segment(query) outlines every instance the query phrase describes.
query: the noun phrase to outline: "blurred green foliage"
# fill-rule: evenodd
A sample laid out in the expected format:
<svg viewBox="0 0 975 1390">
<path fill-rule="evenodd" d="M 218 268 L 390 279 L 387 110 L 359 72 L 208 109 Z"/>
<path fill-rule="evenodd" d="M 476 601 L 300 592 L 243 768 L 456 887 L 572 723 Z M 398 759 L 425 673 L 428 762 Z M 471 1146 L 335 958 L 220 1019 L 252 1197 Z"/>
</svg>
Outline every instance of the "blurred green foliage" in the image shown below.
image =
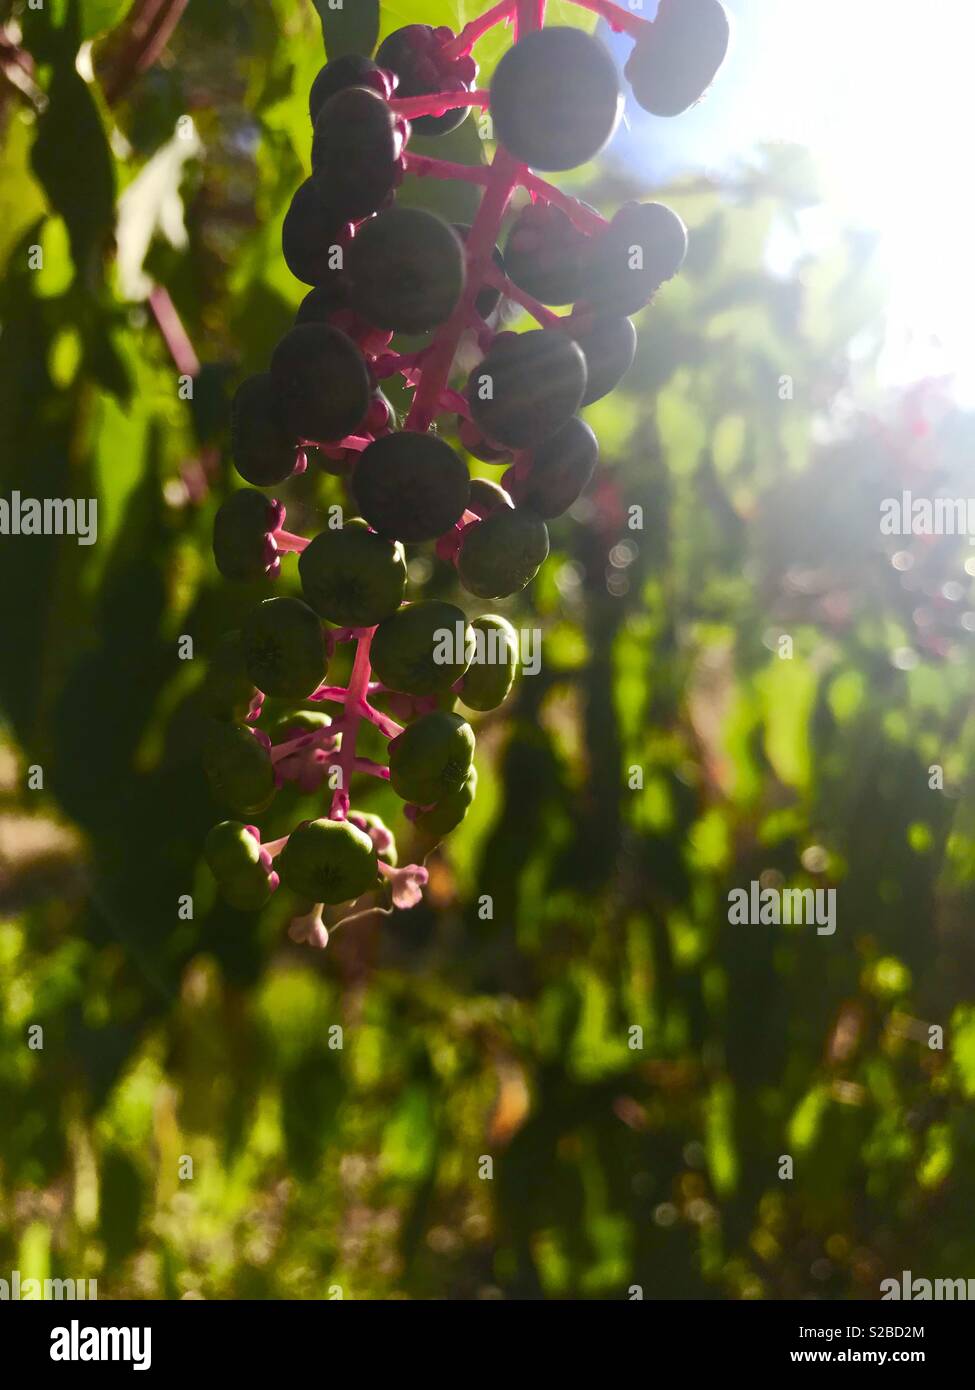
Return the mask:
<svg viewBox="0 0 975 1390">
<path fill-rule="evenodd" d="M 723 183 L 688 182 L 663 192 L 693 228 L 689 267 L 642 317 L 638 361 L 621 389 L 589 410 L 604 462 L 590 493 L 552 531 L 554 553 L 528 595 L 502 606 L 515 623 L 544 631 L 543 665 L 501 712 L 478 720 L 480 792 L 472 814 L 435 857 L 423 906 L 337 935 L 324 955 L 291 946 L 272 906 L 259 921 L 217 904 L 199 849 L 216 811 L 200 774 L 198 688 L 208 652 L 265 587 L 231 591 L 208 557 L 213 512 L 230 487 L 225 408 L 234 381 L 262 366 L 302 295 L 279 256 L 280 220 L 309 160 L 306 92 L 323 56 L 316 9 L 289 1 L 189 5 L 157 61 L 141 72 L 121 3 L 61 3 L 2 7 L 28 63 L 0 88 L 0 450 L 3 496 L 99 498 L 97 545 L 56 537 L 0 537 L 3 660 L 0 667 L 0 1273 L 97 1277 L 102 1297 L 631 1297 L 875 1297 L 885 1275 L 968 1276 L 974 1267 L 975 1052 L 971 678 L 975 564 L 964 541 L 882 538 L 878 502 L 904 488 L 963 492 L 973 426 L 933 389 L 886 401 L 871 386 L 883 302 L 869 240 L 852 234 L 775 272 L 765 250 L 816 198 L 814 176 L 796 149 L 763 150 Z M 728 925 L 727 891 L 760 878 L 766 885 L 836 887 L 838 930 Z M 170 295 L 201 363 L 190 398 L 146 298 L 155 284 Z M 283 489 L 291 527 L 314 531 L 341 485 L 315 468 Z M 652 190 L 610 162 L 572 180 L 604 210 Z M 381 11 L 381 35 L 407 21 L 456 24 L 475 12 L 444 0 L 399 0 Z M 469 221 L 471 188 L 408 182 L 401 196 Z M 420 553 L 411 562 L 411 592 L 457 597 L 452 574 Z M 485 157 L 474 119 L 434 148 L 449 159 Z M 307 813 L 290 789 L 262 820 L 271 836 Z M 337 49 L 374 35 L 369 5 L 357 2 Z M 493 34 L 478 47 L 485 79 L 505 37 Z M 394 818 L 385 788 L 368 786 L 364 804 Z M 178 659 L 180 635 L 193 636 L 194 660 Z M 554 18 L 586 20 L 566 3 Z"/>
</svg>

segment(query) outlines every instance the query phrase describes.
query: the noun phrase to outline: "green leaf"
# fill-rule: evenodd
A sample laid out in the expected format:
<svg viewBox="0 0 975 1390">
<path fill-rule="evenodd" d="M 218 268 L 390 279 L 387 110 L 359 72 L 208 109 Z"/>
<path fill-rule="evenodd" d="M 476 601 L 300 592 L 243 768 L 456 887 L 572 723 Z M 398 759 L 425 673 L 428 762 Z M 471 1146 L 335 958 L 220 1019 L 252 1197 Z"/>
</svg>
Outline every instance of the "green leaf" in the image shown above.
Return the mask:
<svg viewBox="0 0 975 1390">
<path fill-rule="evenodd" d="M 54 209 L 64 218 L 69 230 L 72 254 L 77 269 L 85 276 L 92 269 L 97 248 L 110 232 L 114 217 L 115 178 L 113 164 L 101 118 L 89 88 L 71 64 L 60 62 L 55 68 L 49 92 L 49 105 L 38 121 L 38 132 L 31 155 L 32 167 Z"/>
<path fill-rule="evenodd" d="M 82 40 L 90 39 L 116 26 L 122 19 L 130 6 L 130 0 L 81 0 L 80 11 L 80 36 Z"/>
<path fill-rule="evenodd" d="M 380 23 L 380 9 L 379 0 L 312 0 L 322 24 L 322 31 L 328 60 L 352 53 L 371 55 L 376 45 Z"/>
</svg>

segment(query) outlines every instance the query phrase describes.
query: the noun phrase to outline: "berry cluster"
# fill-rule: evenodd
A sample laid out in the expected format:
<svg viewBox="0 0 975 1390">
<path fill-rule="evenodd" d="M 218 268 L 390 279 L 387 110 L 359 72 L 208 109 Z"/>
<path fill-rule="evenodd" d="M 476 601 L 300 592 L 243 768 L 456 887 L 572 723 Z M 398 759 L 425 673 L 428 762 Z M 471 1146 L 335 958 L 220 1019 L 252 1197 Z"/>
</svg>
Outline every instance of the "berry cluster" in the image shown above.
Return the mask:
<svg viewBox="0 0 975 1390">
<path fill-rule="evenodd" d="M 389 886 L 396 905 L 415 903 L 427 872 L 417 864 L 398 869 L 394 836 L 375 816 L 351 811 L 349 784 L 355 772 L 385 778 L 404 801 L 424 854 L 463 819 L 475 793 L 474 733 L 454 703 L 482 712 L 504 701 L 517 674 L 517 636 L 505 618 L 488 613 L 472 621 L 453 603 L 407 600 L 405 545 L 432 541 L 468 593 L 486 601 L 514 595 L 530 583 L 549 551 L 547 522 L 570 508 L 590 480 L 598 458 L 597 437 L 576 412 L 610 392 L 632 363 L 637 339 L 630 319 L 683 264 L 688 238 L 680 217 L 660 203 L 628 203 L 610 220 L 544 181 L 534 172 L 567 170 L 591 160 L 611 140 L 624 101 L 614 63 L 601 42 L 575 27 L 543 27 L 544 0 L 504 0 L 460 32 L 411 24 L 388 36 L 374 57 L 345 56 L 323 66 L 310 92 L 312 174 L 295 194 L 282 228 L 283 255 L 293 275 L 311 287 L 264 373 L 242 382 L 233 404 L 231 439 L 235 468 L 252 487 L 233 493 L 215 517 L 214 554 L 221 573 L 236 582 L 278 576 L 283 554 L 296 551 L 303 598 L 269 597 L 216 650 L 204 689 L 213 723 L 204 758 L 212 792 L 238 816 L 257 816 L 285 780 L 311 792 L 329 780 L 329 812 L 268 844 L 253 825 L 224 820 L 207 837 L 206 859 L 230 903 L 260 908 L 281 881 L 305 904 L 290 928 L 294 938 L 324 945 L 323 909 Z M 625 73 L 640 104 L 656 114 L 675 115 L 703 95 L 725 54 L 729 22 L 719 0 L 663 0 L 652 24 L 606 0 L 579 0 L 636 39 Z M 309 540 L 284 530 L 285 507 L 261 493 L 307 467 L 310 454 L 346 479 L 358 516 Z M 427 211 L 396 205 L 395 191 L 405 174 L 466 179 L 484 188 L 474 224 L 454 227 Z M 489 109 L 498 144 L 490 166 L 461 166 L 410 152 L 411 131 L 437 136 L 456 127 L 475 105 Z M 485 92 L 477 90 L 472 45 L 491 25 L 512 20 L 516 37 Z M 439 416 L 457 415 L 457 437 L 468 455 L 505 468 L 500 485 L 470 478 L 465 458 L 434 429 Z M 389 740 L 387 765 L 356 755 L 356 736 L 365 720 Z M 482 356 L 461 392 L 449 385 L 460 340 L 476 343 Z M 496 331 L 502 297 L 526 309 L 539 327 L 522 333 Z M 380 386 L 398 372 L 414 392 L 402 425 Z M 347 686 L 327 684 L 330 658 L 345 641 L 356 644 Z M 305 706 L 259 729 L 267 697 Z M 430 334 L 419 352 L 392 351 L 393 333 Z M 520 187 L 531 195 L 497 245 L 510 201 Z M 311 707 L 324 701 L 342 707 L 334 719 Z"/>
</svg>

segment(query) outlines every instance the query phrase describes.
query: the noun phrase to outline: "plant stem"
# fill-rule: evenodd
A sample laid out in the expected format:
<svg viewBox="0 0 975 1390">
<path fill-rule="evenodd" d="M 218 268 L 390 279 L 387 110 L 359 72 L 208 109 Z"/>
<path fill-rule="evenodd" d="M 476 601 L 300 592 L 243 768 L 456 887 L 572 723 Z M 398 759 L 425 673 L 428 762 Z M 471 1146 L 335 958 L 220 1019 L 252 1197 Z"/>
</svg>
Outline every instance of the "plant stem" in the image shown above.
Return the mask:
<svg viewBox="0 0 975 1390">
<path fill-rule="evenodd" d="M 610 0 L 572 0 L 575 4 L 596 14 L 605 20 L 615 32 L 623 32 L 638 38 L 642 32 L 651 25 L 650 21 L 635 14 Z"/>
<path fill-rule="evenodd" d="M 428 93 L 417 96 L 391 99 L 387 104 L 394 113 L 409 119 L 414 119 L 428 115 L 438 116 L 449 110 L 467 106 L 487 106 L 489 101 L 488 91 L 480 90 L 469 91 L 462 89 L 454 89 L 433 93 Z"/>
<path fill-rule="evenodd" d="M 406 171 L 420 177 L 431 177 L 446 180 L 458 180 L 485 185 L 489 182 L 491 171 L 489 166 L 481 165 L 468 165 L 444 160 L 407 151 L 404 157 L 404 164 Z"/>
<path fill-rule="evenodd" d="M 441 57 L 448 59 L 454 59 L 467 55 L 481 36 L 497 24 L 508 19 L 516 8 L 517 0 L 500 0 L 500 2 L 476 19 L 469 23 L 451 40 L 441 49 Z"/>
<path fill-rule="evenodd" d="M 577 199 L 537 176 L 526 169 L 518 182 L 536 197 L 547 203 L 561 208 L 575 225 L 588 234 L 598 234 L 609 224 L 599 213 L 587 208 Z"/>
</svg>

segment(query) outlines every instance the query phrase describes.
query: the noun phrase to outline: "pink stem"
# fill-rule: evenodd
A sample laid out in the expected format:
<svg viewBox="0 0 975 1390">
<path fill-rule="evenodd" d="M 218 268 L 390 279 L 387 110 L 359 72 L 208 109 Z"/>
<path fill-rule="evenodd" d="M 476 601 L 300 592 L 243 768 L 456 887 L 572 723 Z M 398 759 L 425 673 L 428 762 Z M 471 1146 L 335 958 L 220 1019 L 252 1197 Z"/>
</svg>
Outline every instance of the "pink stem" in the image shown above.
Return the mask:
<svg viewBox="0 0 975 1390">
<path fill-rule="evenodd" d="M 285 552 L 294 552 L 301 553 L 310 543 L 308 539 L 299 535 L 283 530 L 277 530 L 271 533 L 278 549 Z"/>
<path fill-rule="evenodd" d="M 501 290 L 506 297 L 518 304 L 528 312 L 544 327 L 563 328 L 562 317 L 550 310 L 517 286 L 495 266 L 489 264 L 485 272 L 485 279 L 488 283 Z"/>
<path fill-rule="evenodd" d="M 424 361 L 421 380 L 415 392 L 405 428 L 425 433 L 436 414 L 442 393 L 446 389 L 451 368 L 460 339 L 467 325 L 478 292 L 483 284 L 484 272 L 491 259 L 506 207 L 524 169 L 502 146 L 498 146 L 489 171 L 489 180 L 466 242 L 467 260 L 467 277 L 464 291 L 446 323 L 435 335 L 428 358 Z"/>
<path fill-rule="evenodd" d="M 327 729 L 307 732 L 272 747 L 269 753 L 273 764 L 286 758 L 298 750 L 328 741 L 337 733 L 333 727 Z"/>
<path fill-rule="evenodd" d="M 345 704 L 347 696 L 346 688 L 338 686 L 319 686 L 308 698 L 315 702 L 327 701 Z"/>
<path fill-rule="evenodd" d="M 371 759 L 363 757 L 356 757 L 354 760 L 354 770 L 370 774 L 384 780 L 388 780 L 390 776 L 389 766 L 378 763 Z"/>
<path fill-rule="evenodd" d="M 391 718 L 369 705 L 364 703 L 360 713 L 376 726 L 388 740 L 396 737 L 403 732 L 403 727 Z"/>
<path fill-rule="evenodd" d="M 371 674 L 370 647 L 375 628 L 371 628 L 364 631 L 358 639 L 354 661 L 345 700 L 345 715 L 341 749 L 336 763 L 341 770 L 340 784 L 334 791 L 329 815 L 332 820 L 343 820 L 347 817 L 350 804 L 349 785 L 355 762 L 355 746 L 359 723 L 368 706 L 365 698 Z"/>
<path fill-rule="evenodd" d="M 517 0 L 499 0 L 501 1 L 476 19 L 467 24 L 453 39 L 447 42 L 440 52 L 442 58 L 453 59 L 465 56 L 470 52 L 479 38 L 495 25 L 508 19 L 516 8 Z"/>
<path fill-rule="evenodd" d="M 575 225 L 588 234 L 598 234 L 608 225 L 606 220 L 599 214 L 583 206 L 579 200 L 557 188 L 526 169 L 518 181 L 521 185 L 543 201 L 561 208 Z"/>
<path fill-rule="evenodd" d="M 469 165 L 443 160 L 407 151 L 403 158 L 406 172 L 422 177 L 430 177 L 446 180 L 459 180 L 487 186 L 492 171 L 488 165 Z"/>
<path fill-rule="evenodd" d="M 623 8 L 609 0 L 573 0 L 576 4 L 604 18 L 615 32 L 623 32 L 638 38 L 645 28 L 649 28 L 651 22 Z"/>
<path fill-rule="evenodd" d="M 489 102 L 489 93 L 484 90 L 453 89 L 435 93 L 427 93 L 419 96 L 390 99 L 388 103 L 389 108 L 396 114 L 411 119 L 429 115 L 438 116 L 446 111 L 468 106 L 487 106 Z"/>
<path fill-rule="evenodd" d="M 262 849 L 267 851 L 272 858 L 281 852 L 287 843 L 290 837 L 288 834 L 274 841 L 264 842 L 261 846 Z"/>
<path fill-rule="evenodd" d="M 164 287 L 156 285 L 148 295 L 148 303 L 178 372 L 182 375 L 196 377 L 200 371 L 200 362 L 168 291 Z"/>
</svg>

